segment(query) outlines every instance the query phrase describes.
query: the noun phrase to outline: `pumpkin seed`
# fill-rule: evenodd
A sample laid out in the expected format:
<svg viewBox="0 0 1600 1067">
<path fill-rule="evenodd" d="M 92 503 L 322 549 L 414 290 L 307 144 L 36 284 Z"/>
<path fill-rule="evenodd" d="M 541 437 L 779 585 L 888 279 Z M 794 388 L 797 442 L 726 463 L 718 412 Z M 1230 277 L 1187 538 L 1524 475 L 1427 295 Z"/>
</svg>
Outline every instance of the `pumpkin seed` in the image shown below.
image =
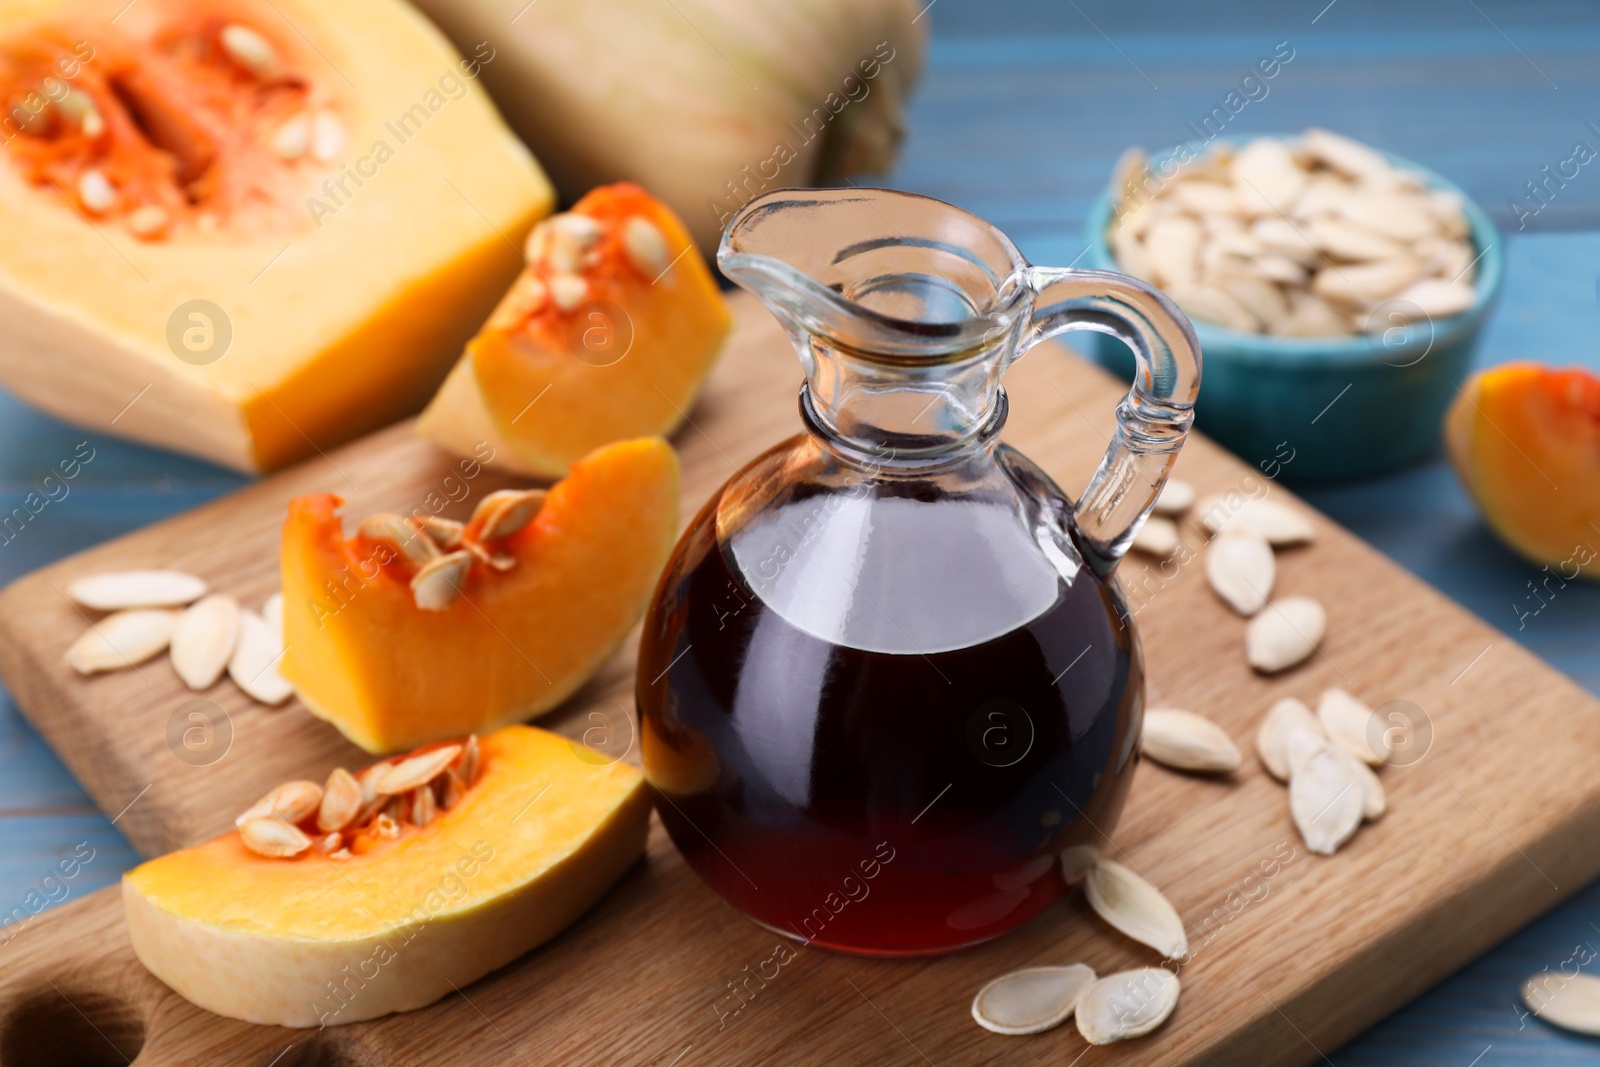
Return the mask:
<svg viewBox="0 0 1600 1067">
<path fill-rule="evenodd" d="M 362 520 L 358 527 L 358 536 L 373 542 L 386 545 L 411 564 L 420 567 L 438 558 L 443 554 L 438 545 L 429 537 L 421 533 L 400 515 L 389 513 L 376 513 Z"/>
<path fill-rule="evenodd" d="M 571 272 L 553 273 L 547 280 L 551 299 L 561 311 L 572 311 L 588 298 L 588 282 L 582 277 Z"/>
<path fill-rule="evenodd" d="M 1105 1045 L 1151 1033 L 1170 1017 L 1179 1000 L 1180 984 L 1176 975 L 1163 968 L 1153 967 L 1120 972 L 1100 979 L 1081 994 L 1074 1012 L 1079 1033 L 1092 1045 Z"/>
<path fill-rule="evenodd" d="M 187 573 L 169 570 L 133 570 L 98 574 L 75 580 L 67 586 L 67 596 L 78 604 L 96 610 L 111 611 L 129 608 L 173 607 L 186 605 L 198 599 L 208 591 L 204 580 Z"/>
<path fill-rule="evenodd" d="M 1169 477 L 1159 493 L 1155 502 L 1152 506 L 1152 511 L 1157 514 L 1169 517 L 1180 516 L 1192 506 L 1196 498 L 1196 491 L 1191 484 L 1183 480 Z"/>
<path fill-rule="evenodd" d="M 1127 936 L 1155 949 L 1167 958 L 1180 958 L 1187 954 L 1188 948 L 1182 920 L 1163 894 L 1145 879 L 1127 867 L 1101 857 L 1090 870 L 1085 881 L 1086 898 L 1094 911 L 1109 924 Z"/>
<path fill-rule="evenodd" d="M 658 227 L 649 220 L 635 215 L 626 220 L 622 229 L 622 237 L 624 252 L 633 267 L 652 281 L 656 280 L 669 265 L 669 250 L 664 236 Z"/>
<path fill-rule="evenodd" d="M 1392 753 L 1380 727 L 1375 729 L 1374 712 L 1343 689 L 1331 688 L 1323 691 L 1316 714 L 1330 739 L 1366 763 L 1376 765 L 1386 762 Z"/>
<path fill-rule="evenodd" d="M 1141 751 L 1156 761 L 1177 769 L 1206 773 L 1226 773 L 1237 769 L 1241 762 L 1240 753 L 1226 732 L 1210 720 L 1186 710 L 1158 708 L 1146 710 L 1141 733 Z"/>
<path fill-rule="evenodd" d="M 1296 730 L 1304 731 L 1313 737 L 1324 736 L 1320 722 L 1307 705 L 1294 697 L 1277 700 L 1269 709 L 1258 730 L 1256 739 L 1257 751 L 1263 765 L 1272 776 L 1286 783 L 1290 777 L 1289 755 L 1287 746 L 1290 733 Z"/>
<path fill-rule="evenodd" d="M 1322 855 L 1331 855 L 1352 836 L 1363 820 L 1366 807 L 1365 786 L 1354 770 L 1352 761 L 1327 741 L 1318 740 L 1312 753 L 1292 770 L 1289 786 L 1291 815 L 1309 850 Z M 1291 744 L 1309 736 L 1299 731 L 1291 739 Z"/>
<path fill-rule="evenodd" d="M 66 663 L 80 674 L 85 675 L 131 667 L 148 660 L 167 648 L 178 616 L 176 611 L 152 609 L 136 609 L 117 612 L 96 622 L 68 648 L 65 654 Z"/>
<path fill-rule="evenodd" d="M 1275 560 L 1271 546 L 1264 538 L 1250 533 L 1229 531 L 1212 539 L 1206 551 L 1205 572 L 1209 583 L 1218 596 L 1238 613 L 1247 617 L 1256 614 L 1268 601 L 1275 578 Z"/>
<path fill-rule="evenodd" d="M 1133 536 L 1131 543 L 1132 548 L 1160 559 L 1166 559 L 1177 549 L 1179 542 L 1179 534 L 1175 523 L 1170 519 L 1152 514 L 1145 519 Z"/>
<path fill-rule="evenodd" d="M 457 521 L 436 516 L 429 516 L 418 521 L 415 525 L 441 549 L 448 552 L 460 548 L 466 524 Z"/>
<path fill-rule="evenodd" d="M 144 205 L 131 212 L 125 220 L 128 229 L 137 237 L 149 239 L 163 235 L 171 225 L 172 219 L 165 209 L 154 205 Z"/>
<path fill-rule="evenodd" d="M 1537 974 L 1525 980 L 1521 992 L 1522 998 L 1529 1010 L 1542 1020 L 1572 1032 L 1600 1036 L 1600 977 L 1579 972 L 1572 975 Z"/>
<path fill-rule="evenodd" d="M 1312 127 L 1305 130 L 1300 137 L 1300 147 L 1315 158 L 1335 169 L 1356 178 L 1381 178 L 1389 173 L 1392 169 L 1386 158 L 1379 152 L 1357 141 L 1321 128 Z"/>
<path fill-rule="evenodd" d="M 399 823 L 392 815 L 386 811 L 377 815 L 373 823 L 373 827 L 379 837 L 394 839 L 401 837 L 401 827 Z"/>
<path fill-rule="evenodd" d="M 233 62 L 258 78 L 264 79 L 273 76 L 279 70 L 279 59 L 276 49 L 257 31 L 238 24 L 229 24 L 222 29 L 218 39 L 224 51 Z"/>
<path fill-rule="evenodd" d="M 312 847 L 312 839 L 296 827 L 279 819 L 267 817 L 249 819 L 240 825 L 239 830 L 241 841 L 249 850 L 263 856 L 275 858 L 291 858 L 299 855 Z"/>
<path fill-rule="evenodd" d="M 331 772 L 324 786 L 317 816 L 317 828 L 325 832 L 341 831 L 355 821 L 363 805 L 363 789 L 352 774 L 340 766 Z"/>
<path fill-rule="evenodd" d="M 1195 220 L 1185 215 L 1166 215 L 1156 221 L 1145 236 L 1144 245 L 1155 274 L 1167 288 L 1179 288 L 1191 284 L 1196 280 L 1198 265 L 1198 253 L 1202 235 L 1201 227 Z"/>
<path fill-rule="evenodd" d="M 347 139 L 344 126 L 336 115 L 328 111 L 318 111 L 312 119 L 310 126 L 310 151 L 313 158 L 319 162 L 329 162 L 336 158 L 346 145 Z"/>
<path fill-rule="evenodd" d="M 269 147 L 277 157 L 286 161 L 290 161 L 303 157 L 309 149 L 311 142 L 311 121 L 305 114 L 298 114 L 290 118 L 278 126 L 269 140 Z"/>
<path fill-rule="evenodd" d="M 1291 597 L 1270 603 L 1267 608 L 1253 618 L 1246 630 L 1247 659 L 1252 667 L 1264 673 L 1274 673 L 1296 665 L 1311 656 L 1321 642 L 1326 630 L 1326 614 L 1319 602 L 1306 597 Z"/>
<path fill-rule="evenodd" d="M 545 489 L 529 490 L 500 490 L 487 495 L 475 508 L 471 525 L 474 529 L 476 539 L 486 543 L 502 540 L 518 533 L 534 520 L 542 508 L 548 495 Z"/>
<path fill-rule="evenodd" d="M 313 841 L 313 846 L 316 851 L 329 858 L 333 858 L 333 854 L 343 849 L 343 835 L 337 831 L 327 833 Z"/>
<path fill-rule="evenodd" d="M 1295 510 L 1271 499 L 1245 497 L 1236 492 L 1209 495 L 1197 505 L 1201 523 L 1213 535 L 1226 531 L 1257 535 L 1275 547 L 1311 542 L 1316 532 L 1309 520 Z"/>
<path fill-rule="evenodd" d="M 419 786 L 411 792 L 410 821 L 419 828 L 428 826 L 434 819 L 437 813 L 437 805 L 432 785 Z"/>
<path fill-rule="evenodd" d="M 445 610 L 457 599 L 471 566 L 472 555 L 463 549 L 432 559 L 418 571 L 410 583 L 415 604 L 419 609 L 434 611 Z"/>
<path fill-rule="evenodd" d="M 254 700 L 270 706 L 281 704 L 292 695 L 293 689 L 277 670 L 277 663 L 284 651 L 281 633 L 274 631 L 259 614 L 248 610 L 240 610 L 238 638 L 228 665 L 228 672 L 235 684 Z"/>
<path fill-rule="evenodd" d="M 100 170 L 93 168 L 88 168 L 80 175 L 77 186 L 80 201 L 85 210 L 94 215 L 103 215 L 111 211 L 117 204 L 118 194 L 116 189 Z"/>
<path fill-rule="evenodd" d="M 996 1033 L 1008 1035 L 1025 1035 L 1043 1032 L 1059 1025 L 1072 1015 L 1080 997 L 1098 979 L 1093 969 L 1082 963 L 1063 966 L 1047 966 L 1028 968 L 1005 974 L 987 983 L 974 998 L 971 1009 L 973 1017 L 984 1028 Z"/>
<path fill-rule="evenodd" d="M 459 760 L 454 769 L 464 786 L 469 787 L 475 782 L 481 759 L 480 741 L 476 734 L 470 734 L 462 746 Z"/>
<path fill-rule="evenodd" d="M 186 609 L 177 619 L 171 634 L 170 653 L 172 664 L 180 679 L 192 690 L 203 690 L 214 684 L 226 668 L 236 643 L 239 629 L 240 607 L 237 600 L 224 594 L 212 594 L 201 599 Z"/>
<path fill-rule="evenodd" d="M 243 813 L 236 817 L 235 826 L 241 826 L 249 820 L 260 818 L 275 818 L 290 823 L 300 823 L 318 811 L 324 797 L 323 789 L 314 782 L 306 780 L 292 780 L 278 785 Z"/>
<path fill-rule="evenodd" d="M 448 744 L 401 760 L 384 770 L 373 782 L 374 791 L 379 795 L 394 796 L 407 793 L 430 782 L 447 768 L 464 749 L 461 744 Z"/>
<path fill-rule="evenodd" d="M 1414 306 L 1424 316 L 1431 318 L 1444 318 L 1459 314 L 1471 308 L 1476 300 L 1476 292 L 1472 286 L 1458 281 L 1437 279 L 1423 279 L 1413 284 L 1399 293 L 1396 299 L 1400 304 L 1393 309 L 1404 314 L 1408 310 L 1406 305 Z"/>
</svg>

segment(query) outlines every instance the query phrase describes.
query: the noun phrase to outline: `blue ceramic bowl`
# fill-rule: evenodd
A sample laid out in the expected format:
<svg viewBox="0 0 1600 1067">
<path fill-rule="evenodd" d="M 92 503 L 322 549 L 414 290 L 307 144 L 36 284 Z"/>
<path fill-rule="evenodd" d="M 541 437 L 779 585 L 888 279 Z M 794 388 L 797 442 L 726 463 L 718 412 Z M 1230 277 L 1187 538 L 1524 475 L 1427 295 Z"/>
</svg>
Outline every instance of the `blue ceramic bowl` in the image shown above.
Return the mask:
<svg viewBox="0 0 1600 1067">
<path fill-rule="evenodd" d="M 1483 210 L 1462 194 L 1478 260 L 1475 304 L 1460 316 L 1393 327 L 1383 333 L 1343 338 L 1287 338 L 1245 333 L 1198 321 L 1193 324 L 1203 352 L 1202 381 L 1195 426 L 1276 478 L 1301 483 L 1371 477 L 1428 457 L 1439 450 L 1444 413 L 1473 362 L 1481 327 L 1500 291 L 1504 262 L 1498 234 Z M 1095 269 L 1118 270 L 1105 237 L 1113 209 L 1109 190 L 1092 205 L 1085 230 L 1089 246 L 1082 265 Z M 1128 380 L 1135 369 L 1131 350 L 1104 334 L 1088 334 L 1085 346 L 1101 364 Z M 1410 161 L 1389 154 L 1392 164 L 1422 174 L 1431 187 L 1461 192 L 1447 180 Z M 1153 166 L 1179 150 L 1152 159 Z"/>
</svg>

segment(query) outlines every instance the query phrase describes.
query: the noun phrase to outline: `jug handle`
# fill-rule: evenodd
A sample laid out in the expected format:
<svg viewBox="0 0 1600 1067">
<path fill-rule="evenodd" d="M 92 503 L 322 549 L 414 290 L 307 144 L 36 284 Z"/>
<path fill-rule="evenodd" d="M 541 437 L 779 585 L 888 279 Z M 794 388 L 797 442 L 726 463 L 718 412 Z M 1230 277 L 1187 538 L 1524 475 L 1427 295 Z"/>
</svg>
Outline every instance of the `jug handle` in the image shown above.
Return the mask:
<svg viewBox="0 0 1600 1067">
<path fill-rule="evenodd" d="M 1164 294 L 1136 278 L 1106 271 L 1030 266 L 1027 280 L 1035 295 L 1033 315 L 1018 351 L 1059 333 L 1082 329 L 1109 334 L 1130 346 L 1138 365 L 1130 390 L 1117 407 L 1117 424 L 1108 448 L 1091 481 L 1074 507 L 1074 519 L 1091 564 L 1103 575 L 1115 569 L 1158 497 L 1189 430 L 1200 381 L 1201 351 L 1190 322 Z"/>
</svg>

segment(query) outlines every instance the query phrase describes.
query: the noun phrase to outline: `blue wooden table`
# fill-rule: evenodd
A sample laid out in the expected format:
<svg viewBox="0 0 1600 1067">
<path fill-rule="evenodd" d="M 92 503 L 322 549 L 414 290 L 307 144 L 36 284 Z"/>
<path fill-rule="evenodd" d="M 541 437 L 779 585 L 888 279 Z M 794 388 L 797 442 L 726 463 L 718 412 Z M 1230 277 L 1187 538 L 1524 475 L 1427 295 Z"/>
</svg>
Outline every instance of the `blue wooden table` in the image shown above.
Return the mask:
<svg viewBox="0 0 1600 1067">
<path fill-rule="evenodd" d="M 1576 141 L 1600 151 L 1600 6 L 1584 2 L 1294 0 L 1223 5 L 1176 2 L 1114 4 L 1106 0 L 935 0 L 925 13 L 934 31 L 930 66 L 911 113 L 912 135 L 891 183 L 957 202 L 1004 227 L 1036 263 L 1068 264 L 1083 250 L 1082 219 L 1120 150 L 1132 143 L 1158 148 L 1194 136 L 1188 125 L 1218 106 L 1252 65 L 1285 41 L 1295 57 L 1229 122 L 1229 133 L 1292 131 L 1313 123 L 1329 126 L 1430 166 L 1459 183 L 1494 216 L 1506 240 L 1509 279 L 1481 352 L 1485 363 L 1532 359 L 1600 366 L 1600 160 L 1539 201 L 1524 186 L 1571 155 Z M 1438 460 L 1373 482 L 1306 491 L 1307 499 L 1496 627 L 1505 643 L 1521 643 L 1600 694 L 1600 587 L 1570 586 L 1533 616 L 1526 583 L 1537 573 L 1491 539 L 1446 466 Z M 1591 1063 L 1600 1058 L 1600 1042 L 1566 1035 L 1524 1016 L 1516 996 L 1523 977 L 1568 960 L 1577 944 L 1600 950 L 1600 886 L 1590 889 L 1327 1058 L 1337 1065 Z M 236 474 L 53 422 L 0 393 L 0 513 L 8 513 L 85 440 L 95 451 L 66 496 L 53 502 L 0 550 L 0 583 L 64 555 L 201 503 L 244 484 Z M 0 693 L 0 914 L 29 910 L 112 883 L 137 857 Z M 93 856 L 69 883 L 45 880 L 59 858 Z"/>
</svg>

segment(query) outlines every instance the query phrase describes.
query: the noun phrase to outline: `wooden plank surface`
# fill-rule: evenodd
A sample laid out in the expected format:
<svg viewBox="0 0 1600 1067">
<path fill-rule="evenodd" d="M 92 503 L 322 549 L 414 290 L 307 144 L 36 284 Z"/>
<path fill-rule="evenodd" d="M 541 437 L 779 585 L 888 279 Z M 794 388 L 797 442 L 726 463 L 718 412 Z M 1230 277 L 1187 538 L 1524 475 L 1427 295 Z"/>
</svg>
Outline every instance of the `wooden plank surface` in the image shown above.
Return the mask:
<svg viewBox="0 0 1600 1067">
<path fill-rule="evenodd" d="M 1410 699 L 1429 716 L 1435 739 L 1424 760 L 1384 771 L 1392 810 L 1332 860 L 1308 855 L 1290 828 L 1284 792 L 1250 759 L 1233 782 L 1204 781 L 1141 765 L 1125 817 L 1108 846 L 1169 891 L 1197 944 L 1178 1014 L 1151 1040 L 1094 1052 L 1095 1062 L 1307 1064 L 1553 904 L 1600 871 L 1600 857 L 1588 844 L 1600 829 L 1600 783 L 1589 771 L 1600 750 L 1595 701 L 1520 649 L 1474 662 L 1492 631 L 1328 521 L 1316 516 L 1317 544 L 1281 554 L 1279 594 L 1315 594 L 1329 606 L 1330 630 L 1322 655 L 1273 681 L 1254 676 L 1242 661 L 1242 623 L 1214 599 L 1194 562 L 1163 575 L 1137 558 L 1125 566 L 1145 644 L 1152 697 L 1215 717 L 1245 746 L 1271 700 L 1340 684 L 1372 702 Z M 803 951 L 730 1019 L 716 1009 L 745 969 L 772 955 L 775 937 L 744 921 L 696 880 L 655 825 L 647 859 L 563 938 L 437 1005 L 408 1015 L 310 1035 L 224 1023 L 176 999 L 130 962 L 111 889 L 32 920 L 9 944 L 0 995 L 0 1041 L 40 1015 L 16 1011 L 52 989 L 116 1024 L 139 1018 L 149 1050 L 141 1063 L 243 1062 L 296 1045 L 284 1062 L 488 1062 L 573 1063 L 924 1062 L 1068 1063 L 1085 1048 L 1071 1026 L 1031 1039 L 1004 1039 L 978 1029 L 966 1014 L 971 995 L 985 979 L 1017 965 L 1085 960 L 1103 971 L 1153 962 L 1149 954 L 1106 930 L 1074 896 L 999 943 L 931 962 L 882 963 Z M 263 784 L 321 772 L 356 755 L 334 730 L 293 707 L 271 712 L 250 705 L 224 681 L 206 695 L 230 715 L 235 736 L 227 756 L 207 768 L 190 767 L 167 749 L 166 720 L 188 695 L 163 661 L 86 681 L 70 674 L 59 658 L 85 622 L 58 591 L 75 576 L 116 566 L 171 564 L 200 572 L 221 588 L 257 601 L 274 586 L 273 544 L 287 498 L 322 488 L 348 496 L 351 514 L 411 504 L 435 485 L 451 462 L 400 426 L 190 513 L 58 563 L 0 595 L 0 662 L 13 693 L 101 805 L 145 852 L 190 843 L 220 832 Z M 759 448 L 795 429 L 796 364 L 774 322 L 741 296 L 738 332 L 681 438 L 687 512 Z M 1119 386 L 1077 359 L 1042 348 L 1012 370 L 1009 439 L 1075 492 L 1103 450 Z M 596 712 L 629 729 L 631 646 L 547 725 L 576 735 Z M 1180 473 L 1204 492 L 1258 484 L 1261 475 L 1199 438 L 1180 459 Z M 1246 877 L 1293 849 L 1262 895 Z M 1185 545 L 1198 549 L 1203 535 L 1186 522 Z M 1529 789 L 1530 773 L 1563 789 Z"/>
</svg>

